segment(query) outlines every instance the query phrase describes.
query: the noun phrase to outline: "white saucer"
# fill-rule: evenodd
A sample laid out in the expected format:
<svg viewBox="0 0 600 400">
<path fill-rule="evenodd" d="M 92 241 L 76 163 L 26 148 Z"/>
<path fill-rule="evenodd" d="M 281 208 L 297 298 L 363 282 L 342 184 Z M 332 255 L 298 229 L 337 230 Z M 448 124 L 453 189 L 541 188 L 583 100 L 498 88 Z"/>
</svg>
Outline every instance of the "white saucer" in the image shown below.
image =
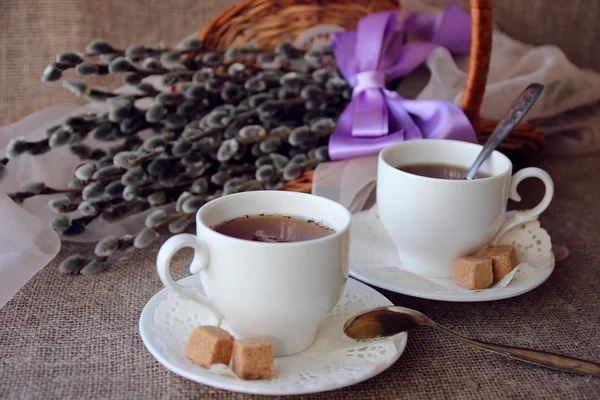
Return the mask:
<svg viewBox="0 0 600 400">
<path fill-rule="evenodd" d="M 191 330 L 197 326 L 210 323 L 212 318 L 208 310 L 191 301 L 177 298 L 163 289 L 148 302 L 142 312 L 139 324 L 141 338 L 150 353 L 165 367 L 175 373 L 190 380 L 218 388 L 243 393 L 267 395 L 298 395 L 333 390 L 361 382 L 386 370 L 402 355 L 407 342 L 407 334 L 403 333 L 388 339 L 369 342 L 357 342 L 346 337 L 342 330 L 343 322 L 356 313 L 372 307 L 392 305 L 390 301 L 373 289 L 353 279 L 349 279 L 343 297 L 319 329 L 316 340 L 310 348 L 297 355 L 275 358 L 275 377 L 270 380 L 244 381 L 240 379 L 224 364 L 214 365 L 207 369 L 194 364 L 185 357 L 184 349 Z M 177 282 L 186 287 L 200 287 L 198 276 L 190 276 Z"/>
<path fill-rule="evenodd" d="M 455 285 L 452 279 L 429 279 L 423 278 L 402 268 L 393 243 L 380 222 L 376 206 L 368 210 L 355 214 L 352 220 L 350 258 L 350 272 L 353 277 L 370 284 L 393 292 L 426 299 L 457 302 L 478 302 L 498 300 L 514 297 L 533 290 L 547 280 L 553 271 L 555 262 L 551 247 L 550 237 L 537 220 L 529 222 L 508 232 L 500 238 L 499 243 L 510 243 L 515 245 L 519 259 L 523 263 L 504 287 L 471 292 Z"/>
<path fill-rule="evenodd" d="M 446 292 L 435 287 L 429 286 L 427 281 L 405 276 L 398 269 L 391 267 L 387 272 L 383 269 L 379 270 L 363 270 L 356 268 L 351 268 L 351 275 L 356 278 L 370 284 L 393 292 L 426 299 L 456 302 L 479 302 L 499 300 L 510 298 L 526 293 L 536 288 L 546 281 L 553 272 L 554 266 L 524 275 L 516 274 L 512 281 L 505 287 L 497 291 L 480 291 L 471 293 L 451 292 Z"/>
</svg>

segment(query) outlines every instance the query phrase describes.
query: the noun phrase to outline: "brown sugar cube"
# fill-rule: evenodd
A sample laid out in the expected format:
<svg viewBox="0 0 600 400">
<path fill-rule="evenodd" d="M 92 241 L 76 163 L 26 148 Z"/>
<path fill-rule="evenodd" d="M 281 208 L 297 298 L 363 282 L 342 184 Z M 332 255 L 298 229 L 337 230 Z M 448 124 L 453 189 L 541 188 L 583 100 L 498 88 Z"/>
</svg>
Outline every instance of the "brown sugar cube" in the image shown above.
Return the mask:
<svg viewBox="0 0 600 400">
<path fill-rule="evenodd" d="M 485 289 L 491 286 L 493 282 L 492 260 L 490 257 L 476 256 L 466 256 L 456 260 L 453 265 L 453 279 L 458 286 L 471 290 L 476 290 Z"/>
<path fill-rule="evenodd" d="M 215 326 L 202 326 L 194 328 L 190 336 L 185 351 L 186 356 L 195 363 L 203 367 L 207 368 L 211 365 L 221 363 L 229 366 L 233 347 L 234 338 L 227 331 Z"/>
<path fill-rule="evenodd" d="M 233 347 L 233 358 L 232 367 L 234 372 L 241 378 L 247 380 L 268 379 L 273 377 L 274 369 L 273 362 L 274 364 L 273 348 L 272 344 L 267 340 L 263 338 L 252 338 L 250 339 L 235 340 Z"/>
<path fill-rule="evenodd" d="M 486 248 L 483 255 L 491 258 L 493 268 L 494 282 L 500 281 L 516 267 L 518 263 L 515 247 L 512 245 L 491 245 Z"/>
</svg>

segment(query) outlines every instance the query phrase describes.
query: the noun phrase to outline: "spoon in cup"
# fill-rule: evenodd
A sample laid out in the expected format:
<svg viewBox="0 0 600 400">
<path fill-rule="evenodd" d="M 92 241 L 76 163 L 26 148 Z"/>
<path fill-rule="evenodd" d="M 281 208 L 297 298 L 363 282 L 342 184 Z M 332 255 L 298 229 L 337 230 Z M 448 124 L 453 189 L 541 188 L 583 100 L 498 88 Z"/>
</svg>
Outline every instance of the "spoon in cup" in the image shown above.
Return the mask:
<svg viewBox="0 0 600 400">
<path fill-rule="evenodd" d="M 600 364 L 566 356 L 545 352 L 485 342 L 468 338 L 445 328 L 418 311 L 398 306 L 389 306 L 364 311 L 347 320 L 343 328 L 345 335 L 353 339 L 360 340 L 368 340 L 388 337 L 411 329 L 420 325 L 426 325 L 473 346 L 519 360 L 545 367 L 575 374 L 600 377 Z"/>
<path fill-rule="evenodd" d="M 481 151 L 464 178 L 470 180 L 474 178 L 477 172 L 483 163 L 498 146 L 529 111 L 540 95 L 543 90 L 544 86 L 538 83 L 533 83 L 526 88 L 513 103 L 498 124 L 483 147 Z"/>
</svg>

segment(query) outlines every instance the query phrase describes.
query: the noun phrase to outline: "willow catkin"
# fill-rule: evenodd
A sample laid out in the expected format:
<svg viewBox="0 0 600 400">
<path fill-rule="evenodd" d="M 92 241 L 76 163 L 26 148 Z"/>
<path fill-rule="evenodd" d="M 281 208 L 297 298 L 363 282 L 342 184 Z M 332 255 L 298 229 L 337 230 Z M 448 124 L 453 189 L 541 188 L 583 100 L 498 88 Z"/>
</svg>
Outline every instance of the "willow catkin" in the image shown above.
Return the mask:
<svg viewBox="0 0 600 400">
<path fill-rule="evenodd" d="M 282 188 L 285 182 L 297 178 L 320 162 L 327 160 L 327 139 L 335 128 L 335 120 L 349 99 L 350 88 L 334 69 L 319 63 L 324 56 L 331 56 L 331 48 L 300 50 L 286 42 L 273 49 L 243 48 L 207 49 L 199 38 L 191 37 L 181 42 L 176 49 L 135 44 L 120 49 L 103 40 L 96 40 L 88 45 L 85 53 L 62 52 L 42 73 L 43 82 L 57 81 L 70 74 L 84 78 L 91 76 L 119 75 L 133 89 L 125 94 L 89 86 L 81 79 L 66 79 L 62 85 L 74 94 L 90 101 L 108 102 L 107 112 L 73 115 L 47 129 L 47 137 L 34 143 L 18 137 L 6 146 L 6 157 L 0 161 L 0 173 L 4 172 L 8 160 L 26 153 L 37 155 L 65 145 L 84 162 L 75 169 L 74 176 L 63 189 L 47 188 L 44 182 L 24 183 L 20 192 L 9 194 L 14 201 L 21 202 L 34 195 L 59 194 L 47 204 L 57 214 L 50 224 L 63 235 L 82 234 L 90 222 L 113 223 L 133 214 L 148 210 L 144 228 L 130 237 L 107 237 L 98 242 L 92 258 L 77 256 L 66 261 L 58 268 L 65 273 L 93 274 L 104 270 L 123 252 L 149 246 L 162 232 L 179 233 L 195 222 L 193 215 L 203 204 L 221 196 L 242 191 Z M 261 69 L 261 62 L 276 61 L 296 60 L 300 70 Z M 175 90 L 163 91 L 144 78 L 157 74 L 166 86 L 172 85 Z M 170 203 L 175 205 L 174 215 L 165 211 Z M 248 55 L 256 60 L 250 67 L 246 62 Z M 103 144 L 90 146 L 89 137 Z"/>
</svg>

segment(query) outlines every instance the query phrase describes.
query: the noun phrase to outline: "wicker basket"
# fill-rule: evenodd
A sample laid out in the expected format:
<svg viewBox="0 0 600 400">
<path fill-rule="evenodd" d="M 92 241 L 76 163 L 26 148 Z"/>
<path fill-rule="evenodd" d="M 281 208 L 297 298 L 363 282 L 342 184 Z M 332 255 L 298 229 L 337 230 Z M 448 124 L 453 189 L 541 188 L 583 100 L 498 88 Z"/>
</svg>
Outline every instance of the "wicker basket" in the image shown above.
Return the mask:
<svg viewBox="0 0 600 400">
<path fill-rule="evenodd" d="M 217 48 L 239 46 L 252 40 L 261 47 L 272 47 L 284 40 L 293 40 L 309 28 L 322 24 L 333 24 L 348 29 L 354 29 L 361 18 L 372 12 L 400 9 L 400 0 L 355 0 L 351 2 L 344 0 L 245 0 L 221 12 L 198 34 L 207 46 Z M 472 25 L 471 54 L 465 90 L 462 100 L 462 108 L 474 127 L 480 142 L 485 142 L 496 125 L 496 120 L 481 120 L 479 113 L 484 95 L 491 54 L 493 25 L 492 18 L 492 0 L 470 0 L 470 10 Z M 529 123 L 523 123 L 518 125 L 500 147 L 504 152 L 530 155 L 539 151 L 545 143 L 542 133 Z M 300 180 L 289 183 L 287 190 L 310 191 L 313 173 L 307 173 Z"/>
</svg>

